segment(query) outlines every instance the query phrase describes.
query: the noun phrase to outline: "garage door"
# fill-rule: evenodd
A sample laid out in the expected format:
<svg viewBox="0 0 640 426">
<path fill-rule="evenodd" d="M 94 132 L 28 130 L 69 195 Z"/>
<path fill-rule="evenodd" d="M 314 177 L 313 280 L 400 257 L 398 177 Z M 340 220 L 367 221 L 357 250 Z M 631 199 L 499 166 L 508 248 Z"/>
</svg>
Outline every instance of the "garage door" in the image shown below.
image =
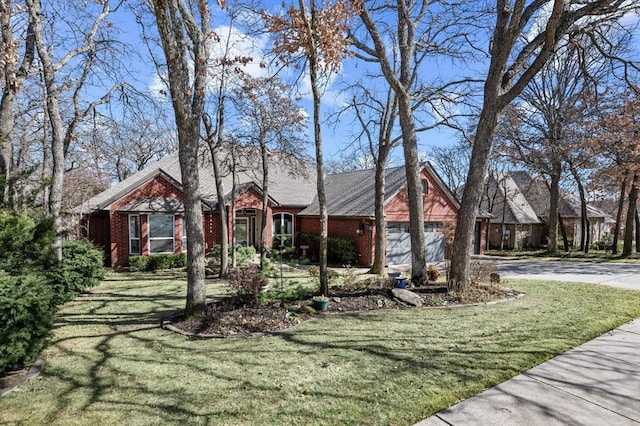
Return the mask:
<svg viewBox="0 0 640 426">
<path fill-rule="evenodd" d="M 411 247 L 409 229 L 409 223 L 401 223 L 389 223 L 387 226 L 387 264 L 393 265 L 402 264 L 411 264 Z M 425 240 L 426 256 L 427 262 L 438 262 L 445 260 L 445 253 L 444 238 L 442 234 L 437 231 L 442 225 L 438 223 L 425 223 Z"/>
</svg>

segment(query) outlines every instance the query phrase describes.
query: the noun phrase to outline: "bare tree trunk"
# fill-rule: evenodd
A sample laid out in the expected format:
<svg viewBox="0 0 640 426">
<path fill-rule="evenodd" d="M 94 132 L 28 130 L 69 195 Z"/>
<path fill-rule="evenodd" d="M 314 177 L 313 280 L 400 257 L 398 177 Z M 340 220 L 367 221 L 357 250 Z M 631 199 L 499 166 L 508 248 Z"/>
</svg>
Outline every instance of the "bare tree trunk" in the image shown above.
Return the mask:
<svg viewBox="0 0 640 426">
<path fill-rule="evenodd" d="M 224 195 L 224 191 L 217 149 L 211 149 L 212 165 L 214 174 L 216 189 L 216 193 L 219 211 L 220 227 L 221 232 L 220 243 L 221 248 L 220 259 L 220 277 L 226 276 L 228 268 L 228 251 L 229 247 L 228 234 L 228 219 L 226 207 L 226 201 Z"/>
<path fill-rule="evenodd" d="M 464 190 L 458 217 L 454 240 L 449 283 L 449 289 L 459 289 L 465 287 L 469 281 L 470 250 L 472 246 L 477 210 L 480 204 L 484 182 L 493 143 L 493 134 L 497 125 L 499 110 L 496 105 L 497 100 L 489 98 L 485 92 L 485 103 L 479 121 L 470 163 L 471 164 Z"/>
<path fill-rule="evenodd" d="M 633 242 L 634 233 L 633 231 L 637 206 L 638 190 L 638 185 L 640 177 L 637 171 L 634 175 L 630 191 L 629 192 L 629 200 L 627 213 L 625 227 L 624 242 L 622 256 L 627 257 L 631 255 Z"/>
<path fill-rule="evenodd" d="M 562 217 L 559 212 L 558 215 L 558 221 L 561 233 L 563 240 L 564 249 L 565 253 L 570 251 L 569 242 L 567 235 L 566 230 Z"/>
<path fill-rule="evenodd" d="M 269 173 L 269 159 L 268 150 L 264 139 L 264 135 L 260 135 L 260 144 L 262 164 L 263 173 L 262 178 L 262 189 L 263 193 L 261 223 L 260 253 L 261 269 L 265 268 L 265 262 L 267 255 L 267 221 L 268 215 L 267 215 L 269 195 L 268 189 Z M 280 243 L 282 249 L 284 243 L 282 240 Z"/>
<path fill-rule="evenodd" d="M 384 206 L 386 179 L 385 178 L 385 170 L 387 159 L 383 154 L 381 149 L 376 163 L 375 174 L 375 227 L 376 231 L 375 240 L 375 255 L 373 264 L 371 268 L 372 273 L 380 275 L 384 273 L 385 259 L 386 224 L 384 214 Z M 383 161 L 383 156 L 385 157 Z"/>
<path fill-rule="evenodd" d="M 30 16 L 33 21 L 33 27 L 35 43 L 42 67 L 42 71 L 46 95 L 46 106 L 47 114 L 51 127 L 51 149 L 53 166 L 52 171 L 52 179 L 49 197 L 49 210 L 54 222 L 56 233 L 53 245 L 55 256 L 58 263 L 62 262 L 62 255 L 61 210 L 63 190 L 64 170 L 64 133 L 59 104 L 59 93 L 55 78 L 55 72 L 49 51 L 45 43 L 41 19 L 41 7 L 40 0 L 27 0 Z"/>
<path fill-rule="evenodd" d="M 216 196 L 219 210 L 220 230 L 221 235 L 220 242 L 221 251 L 220 252 L 220 277 L 226 276 L 228 268 L 228 250 L 229 246 L 228 239 L 228 228 L 226 204 L 220 166 L 220 162 L 218 156 L 219 150 L 223 149 L 224 110 L 224 96 L 219 96 L 219 102 L 218 109 L 216 113 L 217 117 L 216 121 L 215 142 L 213 140 L 213 127 L 209 118 L 205 114 L 203 117 L 203 122 L 206 130 L 207 136 L 206 140 L 209 147 L 216 189 Z"/>
<path fill-rule="evenodd" d="M 398 96 L 399 104 L 399 116 L 403 139 L 403 149 L 405 160 L 405 169 L 407 185 L 409 208 L 409 226 L 411 245 L 411 281 L 416 284 L 421 284 L 426 281 L 426 251 L 424 225 L 424 207 L 422 201 L 422 188 L 420 176 L 420 166 L 418 158 L 417 139 L 413 114 L 408 96 Z"/>
<path fill-rule="evenodd" d="M 618 206 L 616 216 L 616 223 L 615 223 L 612 247 L 612 254 L 614 255 L 618 254 L 618 244 L 621 226 L 622 216 L 623 211 L 624 207 L 624 203 L 626 196 L 626 189 L 628 182 L 628 174 L 625 174 L 624 178 L 621 184 L 620 192 L 618 202 Z"/>
<path fill-rule="evenodd" d="M 578 174 L 573 165 L 571 165 L 571 170 L 574 177 L 576 181 L 578 188 L 581 205 L 581 235 L 580 250 L 584 252 L 584 253 L 588 253 L 589 249 L 590 240 L 590 222 L 588 216 L 587 203 L 585 194 L 585 190 L 579 175 Z"/>
<path fill-rule="evenodd" d="M 327 264 L 328 216 L 324 180 L 323 144 L 320 121 L 321 117 L 320 109 L 321 93 L 319 89 L 319 82 L 318 71 L 320 66 L 319 59 L 317 56 L 318 52 L 314 35 L 318 28 L 317 15 L 317 9 L 315 0 L 310 0 L 310 19 L 307 18 L 307 13 L 304 0 L 299 0 L 299 5 L 309 45 L 308 54 L 310 79 L 313 97 L 313 116 L 315 151 L 316 159 L 317 189 L 317 195 L 319 206 L 320 232 L 319 241 L 319 258 L 320 292 L 323 295 L 328 296 L 329 292 Z"/>
<path fill-rule="evenodd" d="M 188 318 L 206 311 L 205 263 L 204 259 L 202 205 L 199 184 L 198 149 L 200 138 L 200 124 L 204 109 L 209 51 L 210 18 L 208 4 L 205 0 L 199 0 L 197 4 L 201 23 L 196 22 L 193 13 L 184 3 L 174 0 L 153 0 L 153 8 L 167 64 L 169 85 L 178 134 L 178 152 L 182 181 L 188 246 L 187 261 L 187 294 L 185 314 Z M 195 68 L 191 77 L 188 54 L 193 55 L 193 64 Z M 187 52 L 187 46 L 191 51 Z"/>
<path fill-rule="evenodd" d="M 231 262 L 232 268 L 237 268 L 236 237 L 236 191 L 237 187 L 236 182 L 236 155 L 235 146 L 232 149 L 232 183 L 231 206 L 231 246 L 232 248 L 231 253 L 232 257 Z"/>
<path fill-rule="evenodd" d="M 561 171 L 562 167 L 560 161 L 553 160 L 553 163 L 551 175 L 551 181 L 549 189 L 550 193 L 550 201 L 547 227 L 548 225 L 548 239 L 547 252 L 553 254 L 557 253 L 558 249 L 557 245 L 558 233 L 559 202 L 560 198 L 560 185 Z"/>
<path fill-rule="evenodd" d="M 0 203 L 11 206 L 13 202 L 13 178 L 12 139 L 11 139 L 15 123 L 15 113 L 14 109 L 15 99 L 29 73 L 35 54 L 33 24 L 33 19 L 30 15 L 27 31 L 24 51 L 21 66 L 16 69 L 18 62 L 17 44 L 13 35 L 13 29 L 11 20 L 12 10 L 12 2 L 8 0 L 0 0 L 0 34 L 4 57 L 2 69 L 3 73 L 2 98 L 0 102 L 0 175 L 4 175 L 0 183 Z"/>
<path fill-rule="evenodd" d="M 636 249 L 636 253 L 640 253 L 640 215 L 636 209 L 635 218 L 635 233 Z"/>
<path fill-rule="evenodd" d="M 364 134 L 368 140 L 370 153 L 375 160 L 375 198 L 374 203 L 375 227 L 376 231 L 374 245 L 375 254 L 371 268 L 372 273 L 379 275 L 384 273 L 386 257 L 386 225 L 384 207 L 386 188 L 386 168 L 390 151 L 394 144 L 392 137 L 393 130 L 397 114 L 397 97 L 391 87 L 387 93 L 386 101 L 380 113 L 377 139 L 373 137 L 368 120 L 361 114 L 358 102 L 354 96 L 353 107 Z M 365 91 L 370 97 L 372 92 Z M 368 245 L 371 246 L 371 240 Z"/>
</svg>

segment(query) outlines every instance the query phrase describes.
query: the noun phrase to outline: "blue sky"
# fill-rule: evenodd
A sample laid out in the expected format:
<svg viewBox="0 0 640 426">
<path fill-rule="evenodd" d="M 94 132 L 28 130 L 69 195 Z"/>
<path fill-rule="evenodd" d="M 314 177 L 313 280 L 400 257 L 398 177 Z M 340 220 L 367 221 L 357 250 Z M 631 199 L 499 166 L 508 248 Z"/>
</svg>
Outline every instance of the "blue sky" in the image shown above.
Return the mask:
<svg viewBox="0 0 640 426">
<path fill-rule="evenodd" d="M 354 59 L 349 59 L 345 61 L 340 74 L 332 76 L 332 83 L 327 86 L 322 105 L 325 119 L 343 104 L 346 93 L 343 89 L 345 82 L 357 79 L 370 66 Z M 233 27 L 233 39 L 240 44 L 239 53 L 252 56 L 256 59 L 245 70 L 252 75 L 264 75 L 269 71 L 258 66 L 263 49 L 267 49 L 271 46 L 265 36 L 247 36 L 240 27 Z M 323 129 L 325 156 L 330 158 L 338 155 L 340 149 L 353 140 L 354 125 L 351 119 L 346 118 L 336 127 L 325 122 Z M 441 128 L 419 134 L 420 150 L 425 151 L 431 146 L 444 146 L 454 144 L 461 136 L 456 132 L 445 128 Z M 122 38 L 129 41 L 140 39 L 140 29 L 131 13 L 124 9 L 112 18 Z M 159 87 L 155 70 L 151 61 L 130 64 L 139 70 L 135 73 L 139 78 L 138 85 L 152 91 L 158 91 Z M 292 80 L 296 80 L 299 92 L 303 99 L 303 105 L 310 114 L 311 108 L 307 79 L 298 79 L 298 70 L 290 69 L 284 75 Z M 216 32 L 222 36 L 228 32 L 228 17 L 213 1 L 212 8 L 213 26 Z M 462 71 L 440 61 L 438 66 L 431 66 L 427 79 L 443 74 L 450 74 Z M 266 8 L 273 4 L 279 9 L 281 2 L 263 2 Z M 401 153 L 397 151 L 395 163 L 402 163 Z M 144 52 L 146 48 L 139 42 L 132 42 Z M 477 69 L 476 73 L 485 67 L 480 63 L 474 65 Z M 629 23 L 636 21 L 638 17 L 627 17 Z M 635 45 L 640 52 L 640 40 L 636 39 Z M 313 134 L 309 129 L 308 136 L 311 144 Z"/>
<path fill-rule="evenodd" d="M 126 9 L 122 9 L 110 19 L 118 29 L 120 38 L 127 41 L 139 49 L 142 55 L 139 61 L 134 61 L 130 63 L 131 70 L 138 80 L 135 85 L 142 89 L 154 92 L 158 92 L 162 87 L 158 80 L 155 68 L 148 56 L 147 49 L 140 40 L 141 34 L 140 26 L 136 22 L 132 13 Z M 341 107 L 345 96 L 350 96 L 342 89 L 345 85 L 345 81 L 357 78 L 363 71 L 363 64 L 353 58 L 345 61 L 340 74 L 331 76 L 331 83 L 326 87 L 322 105 L 324 119 Z M 323 126 L 324 149 L 325 155 L 329 158 L 339 156 L 341 149 L 353 140 L 354 125 L 352 119 L 344 118 L 337 127 L 324 121 Z M 239 52 L 252 55 L 256 59 L 246 67 L 246 72 L 252 75 L 266 75 L 269 71 L 259 67 L 261 51 L 270 48 L 270 43 L 265 36 L 250 36 L 243 32 L 242 28 L 236 26 L 233 30 L 233 39 L 241 45 Z M 427 146 L 436 145 L 440 146 L 453 143 L 458 136 L 452 131 L 443 129 L 419 135 L 421 150 L 425 150 Z M 302 98 L 302 106 L 311 114 L 310 92 L 307 77 L 298 78 L 300 71 L 292 68 L 284 72 L 284 77 L 297 82 L 298 92 Z M 213 3 L 212 8 L 213 28 L 221 36 L 227 34 L 229 28 L 226 14 Z M 312 141 L 313 136 L 310 122 L 308 134 L 308 138 L 310 142 L 309 151 L 313 151 Z M 395 163 L 402 162 L 400 149 L 398 151 Z M 213 47 L 214 51 L 220 51 L 219 45 Z M 281 3 L 277 2 L 278 9 Z"/>
</svg>

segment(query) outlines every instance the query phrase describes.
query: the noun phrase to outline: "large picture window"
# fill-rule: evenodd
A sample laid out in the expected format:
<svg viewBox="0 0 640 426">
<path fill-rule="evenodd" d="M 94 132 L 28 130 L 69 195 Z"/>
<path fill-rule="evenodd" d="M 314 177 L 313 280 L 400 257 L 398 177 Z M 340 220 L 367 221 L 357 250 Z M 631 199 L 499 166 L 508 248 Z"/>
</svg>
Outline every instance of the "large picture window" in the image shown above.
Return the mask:
<svg viewBox="0 0 640 426">
<path fill-rule="evenodd" d="M 149 252 L 153 254 L 166 253 L 174 253 L 174 216 L 165 215 L 153 215 L 148 217 L 149 250 Z"/>
<path fill-rule="evenodd" d="M 129 215 L 129 254 L 141 254 L 140 239 L 140 221 L 138 215 Z"/>
<path fill-rule="evenodd" d="M 293 246 L 294 243 L 293 238 L 294 230 L 293 219 L 293 215 L 289 213 L 278 213 L 273 215 L 273 247 L 288 246 Z"/>
</svg>

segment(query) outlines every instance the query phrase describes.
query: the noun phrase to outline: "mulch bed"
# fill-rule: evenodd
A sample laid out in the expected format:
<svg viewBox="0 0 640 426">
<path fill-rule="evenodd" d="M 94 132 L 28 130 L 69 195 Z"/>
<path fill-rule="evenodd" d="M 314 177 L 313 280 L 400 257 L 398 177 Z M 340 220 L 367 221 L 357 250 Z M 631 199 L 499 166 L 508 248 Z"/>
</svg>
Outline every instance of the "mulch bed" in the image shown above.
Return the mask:
<svg viewBox="0 0 640 426">
<path fill-rule="evenodd" d="M 165 326 L 174 331 L 196 337 L 241 337 L 255 335 L 273 334 L 312 318 L 331 314 L 364 312 L 385 309 L 416 309 L 416 307 L 403 302 L 392 296 L 390 289 L 377 289 L 357 292 L 336 292 L 331 295 L 328 310 L 316 312 L 310 309 L 311 299 L 303 300 L 267 303 L 259 306 L 248 306 L 238 303 L 232 299 L 221 299 L 211 302 L 205 315 L 185 320 L 180 314 L 173 317 Z M 514 290 L 485 286 L 473 286 L 462 295 L 447 293 L 444 287 L 424 287 L 409 289 L 421 297 L 425 307 L 447 307 L 483 303 L 518 297 L 522 294 Z"/>
</svg>

